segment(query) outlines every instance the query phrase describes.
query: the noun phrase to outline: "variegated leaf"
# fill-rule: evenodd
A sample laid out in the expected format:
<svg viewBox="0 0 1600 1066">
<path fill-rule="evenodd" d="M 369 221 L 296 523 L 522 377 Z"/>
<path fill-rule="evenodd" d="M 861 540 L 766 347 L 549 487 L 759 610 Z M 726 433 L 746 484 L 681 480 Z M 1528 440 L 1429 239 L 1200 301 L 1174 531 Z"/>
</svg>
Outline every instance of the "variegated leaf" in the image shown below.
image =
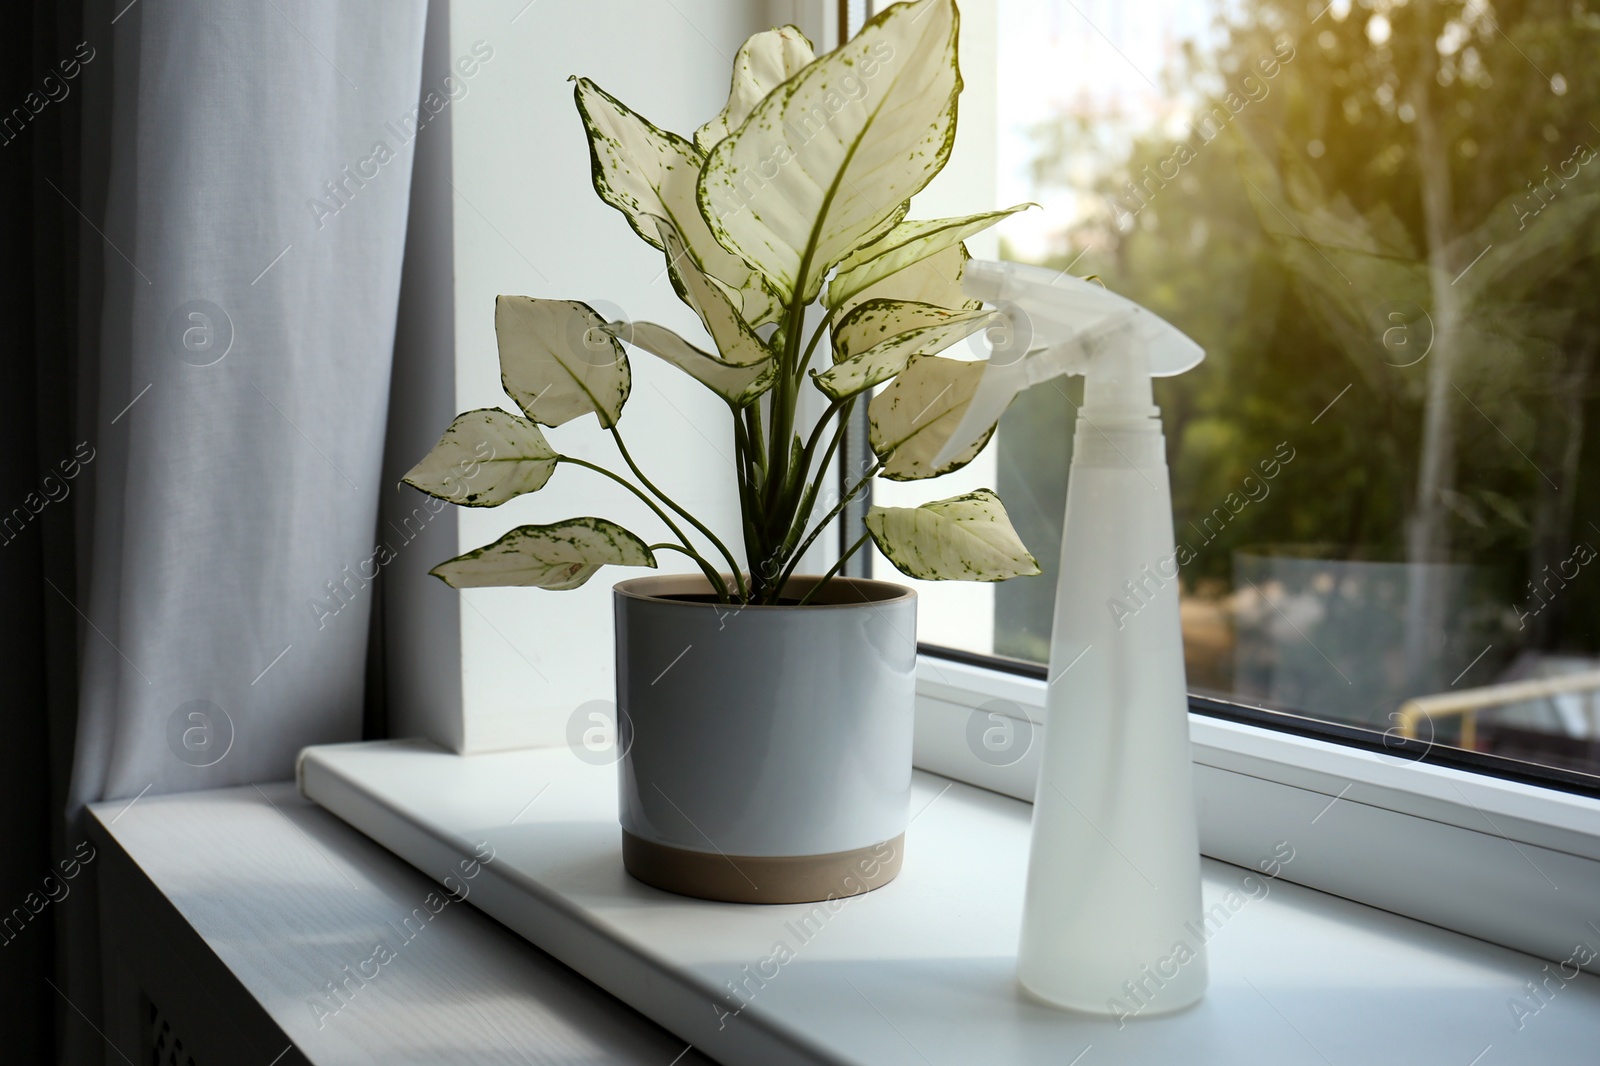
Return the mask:
<svg viewBox="0 0 1600 1066">
<path fill-rule="evenodd" d="M 431 452 L 404 476 L 404 482 L 428 494 L 464 506 L 489 507 L 542 488 L 554 472 L 559 458 L 535 423 L 499 409 L 479 409 L 460 414 L 447 429 Z"/>
<path fill-rule="evenodd" d="M 983 306 L 981 301 L 968 299 L 962 291 L 961 282 L 966 262 L 971 258 L 964 245 L 959 244 L 943 250 L 897 271 L 842 302 L 838 308 L 841 318 L 866 302 L 879 299 L 887 299 L 925 303 L 949 309 L 968 310 Z"/>
<path fill-rule="evenodd" d="M 1040 574 L 1040 567 L 1018 536 L 998 497 L 989 489 L 981 490 L 911 508 L 872 507 L 864 521 L 880 552 L 903 573 L 920 580 L 960 580 L 992 582 Z"/>
<path fill-rule="evenodd" d="M 594 187 L 601 199 L 622 212 L 638 235 L 657 248 L 664 247 L 652 218 L 661 216 L 671 221 L 700 268 L 739 293 L 738 305 L 748 320 L 757 325 L 775 319 L 780 307 L 775 294 L 757 271 L 717 242 L 707 227 L 696 202 L 697 179 L 705 155 L 688 140 L 655 126 L 587 79 L 578 78 L 575 90 L 576 103 L 588 136 Z"/>
<path fill-rule="evenodd" d="M 680 297 L 699 315 L 725 362 L 741 366 L 755 365 L 769 358 L 769 352 L 750 324 L 743 318 L 725 290 L 716 285 L 699 270 L 692 259 L 685 254 L 680 235 L 667 219 L 656 218 L 657 231 L 666 251 L 670 278 Z"/>
<path fill-rule="evenodd" d="M 813 45 L 796 26 L 788 25 L 752 35 L 741 47 L 735 57 L 728 103 L 721 112 L 694 133 L 695 144 L 703 151 L 708 151 L 742 124 L 760 101 L 814 59 Z"/>
<path fill-rule="evenodd" d="M 638 537 L 607 519 L 584 517 L 544 526 L 526 525 L 512 530 L 495 542 L 434 567 L 430 572 L 454 588 L 513 586 L 565 590 L 580 587 L 603 565 L 656 567 L 656 559 L 648 546 Z"/>
<path fill-rule="evenodd" d="M 841 262 L 837 273 L 829 284 L 825 302 L 831 307 L 840 305 L 856 294 L 910 266 L 946 249 L 1016 213 L 1034 205 L 1022 204 L 1007 209 L 962 217 L 902 222 L 875 243 L 859 249 Z"/>
<path fill-rule="evenodd" d="M 892 480 L 915 480 L 937 476 L 956 470 L 970 462 L 987 443 L 994 431 L 994 426 L 945 465 L 935 468 L 932 462 L 959 424 L 976 391 L 986 367 L 986 362 L 954 360 L 935 356 L 920 356 L 913 358 L 889 386 L 869 403 L 869 437 L 873 450 L 885 464 L 881 475 Z"/>
<path fill-rule="evenodd" d="M 925 304 L 899 301 L 875 300 L 857 308 L 842 320 L 833 335 L 835 365 L 815 377 L 816 386 L 833 399 L 849 397 L 879 384 L 899 373 L 913 356 L 936 354 L 958 341 L 984 329 L 998 320 L 999 312 L 978 310 L 954 312 Z"/>
<path fill-rule="evenodd" d="M 671 330 L 653 323 L 644 322 L 629 324 L 612 324 L 612 332 L 636 346 L 654 354 L 689 374 L 736 407 L 745 407 L 769 389 L 773 383 L 774 369 L 771 357 L 750 365 L 739 365 L 728 363 L 684 340 Z"/>
<path fill-rule="evenodd" d="M 605 428 L 615 426 L 631 388 L 631 372 L 621 344 L 605 330 L 605 320 L 583 302 L 503 295 L 496 298 L 495 322 L 504 390 L 532 420 L 547 426 L 558 426 L 593 411 Z"/>
<path fill-rule="evenodd" d="M 744 124 L 712 149 L 698 181 L 699 203 L 715 237 L 773 281 L 781 296 L 792 293 L 808 303 L 814 300 L 830 268 L 863 244 L 878 239 L 903 217 L 910 198 L 935 176 L 947 160 L 955 132 L 956 103 L 961 84 L 956 59 L 958 16 L 953 0 L 922 0 L 894 5 L 868 21 L 853 39 L 809 65 L 761 101 Z"/>
</svg>

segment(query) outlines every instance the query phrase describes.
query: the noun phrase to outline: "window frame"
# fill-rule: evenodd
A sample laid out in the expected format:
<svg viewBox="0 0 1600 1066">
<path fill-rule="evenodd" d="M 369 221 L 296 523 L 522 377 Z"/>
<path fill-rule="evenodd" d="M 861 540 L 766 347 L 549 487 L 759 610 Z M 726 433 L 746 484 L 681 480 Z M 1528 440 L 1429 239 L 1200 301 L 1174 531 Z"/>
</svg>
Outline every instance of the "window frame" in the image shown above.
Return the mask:
<svg viewBox="0 0 1600 1066">
<path fill-rule="evenodd" d="M 1220 701 L 1191 696 L 1190 727 L 1202 854 L 1249 868 L 1283 839 L 1296 848 L 1296 862 L 1282 874 L 1297 883 L 1545 958 L 1567 958 L 1576 940 L 1600 934 L 1600 913 L 1585 912 L 1600 895 L 1600 797 L 1442 763 L 1427 745 L 1414 742 L 1398 754 L 1254 722 L 1215 713 Z M 1045 679 L 984 662 L 982 656 L 924 648 L 918 655 L 914 764 L 919 768 L 1032 802 L 1044 732 Z M 1000 767 L 980 758 L 970 737 L 975 715 L 988 722 L 990 713 L 1006 716 L 1031 737 L 1021 757 Z"/>
<path fill-rule="evenodd" d="M 1249 704 L 1190 691 L 1188 698 L 1191 713 L 1351 747 L 1359 750 L 1389 754 L 1405 761 L 1431 760 L 1432 764 L 1593 798 L 1600 798 L 1600 776 L 1564 767 L 1537 763 L 1398 735 L 1394 729 L 1382 732 L 1357 725 L 1316 718 L 1284 709 Z M 1045 664 L 919 642 L 920 655 L 1038 680 L 1046 680 L 1049 669 Z"/>
</svg>

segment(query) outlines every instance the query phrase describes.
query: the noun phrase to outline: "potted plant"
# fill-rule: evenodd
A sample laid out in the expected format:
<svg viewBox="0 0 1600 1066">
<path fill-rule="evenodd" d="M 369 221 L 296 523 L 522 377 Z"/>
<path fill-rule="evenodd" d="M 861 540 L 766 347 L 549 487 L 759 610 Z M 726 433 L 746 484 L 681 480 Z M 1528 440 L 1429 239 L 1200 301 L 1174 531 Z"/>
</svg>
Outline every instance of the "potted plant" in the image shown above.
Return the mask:
<svg viewBox="0 0 1600 1066">
<path fill-rule="evenodd" d="M 917 578 L 995 581 L 1039 571 L 992 492 L 983 490 L 910 508 L 871 508 L 863 531 L 825 575 L 795 573 L 803 554 L 873 477 L 928 479 L 970 463 L 994 428 L 941 469 L 932 464 L 970 402 L 984 364 L 935 354 L 994 323 L 996 316 L 962 297 L 963 239 L 1019 209 L 907 222 L 909 199 L 942 169 L 953 143 L 960 79 L 957 63 L 958 12 L 952 0 L 923 0 L 890 6 L 837 51 L 815 58 L 810 42 L 792 25 L 754 35 L 738 50 L 727 106 L 688 139 L 656 127 L 586 79 L 576 79 L 576 104 L 589 138 L 595 191 L 665 258 L 673 288 L 705 326 L 713 351 L 652 323 L 608 322 L 583 302 L 500 295 L 495 313 L 503 386 L 522 413 L 487 408 L 461 414 L 405 480 L 420 490 L 464 506 L 489 507 L 542 487 L 562 464 L 583 467 L 625 485 L 659 518 L 668 539 L 646 539 L 600 516 L 516 528 L 494 543 L 441 564 L 432 572 L 455 588 L 510 585 L 572 590 L 605 565 L 655 567 L 661 551 L 685 555 L 699 573 L 625 579 L 614 589 L 624 865 L 638 879 L 681 893 L 730 901 L 785 902 L 841 897 L 885 884 L 899 870 L 909 796 L 915 649 L 915 593 L 896 584 L 838 576 L 845 561 L 870 538 L 900 571 Z M 631 384 L 626 343 L 679 367 L 727 402 L 743 528 L 719 534 L 660 491 L 628 450 L 618 427 Z M 867 402 L 875 462 L 829 506 L 822 502 L 847 418 L 858 403 Z M 592 414 L 611 435 L 627 475 L 556 451 L 541 431 Z M 827 412 L 810 426 L 797 417 L 801 389 L 822 391 Z"/>
</svg>

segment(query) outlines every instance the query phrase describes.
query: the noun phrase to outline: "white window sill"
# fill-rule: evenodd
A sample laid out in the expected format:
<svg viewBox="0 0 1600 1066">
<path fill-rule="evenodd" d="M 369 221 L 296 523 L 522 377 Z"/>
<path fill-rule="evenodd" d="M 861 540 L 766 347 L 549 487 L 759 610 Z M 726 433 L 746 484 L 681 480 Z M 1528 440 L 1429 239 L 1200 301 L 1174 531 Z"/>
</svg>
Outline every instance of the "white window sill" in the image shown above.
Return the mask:
<svg viewBox="0 0 1600 1066">
<path fill-rule="evenodd" d="M 280 783 L 107 801 L 90 807 L 93 855 L 73 890 L 92 877 L 98 889 L 104 985 L 98 1028 L 106 1065 L 151 1061 L 149 1006 L 158 1007 L 184 1062 L 254 1066 L 348 1066 L 352 1064 L 603 1063 L 636 1066 L 703 1066 L 711 1061 L 469 906 L 450 903 L 434 881 Z"/>
<path fill-rule="evenodd" d="M 1127 1022 L 1054 1011 L 1021 997 L 1013 977 L 1030 809 L 1026 803 L 918 772 L 903 872 L 893 884 L 812 918 L 812 933 L 798 931 L 811 906 L 752 907 L 709 903 L 663 894 L 631 880 L 620 867 L 614 768 L 585 765 L 563 748 L 458 756 L 416 741 L 308 749 L 301 762 L 304 793 L 425 872 L 441 880 L 484 843 L 495 851 L 469 888 L 473 904 L 717 1060 L 729 1064 L 906 1063 L 1233 1063 L 1250 1062 L 1395 1064 L 1563 1061 L 1600 1044 L 1600 979 L 1579 974 L 1518 1026 L 1506 1002 L 1548 975 L 1539 959 L 1280 880 L 1263 883 L 1246 868 L 1205 861 L 1204 903 L 1225 908 L 1209 941 L 1211 991 L 1194 1010 Z M 794 957 L 773 964 L 780 941 Z"/>
</svg>

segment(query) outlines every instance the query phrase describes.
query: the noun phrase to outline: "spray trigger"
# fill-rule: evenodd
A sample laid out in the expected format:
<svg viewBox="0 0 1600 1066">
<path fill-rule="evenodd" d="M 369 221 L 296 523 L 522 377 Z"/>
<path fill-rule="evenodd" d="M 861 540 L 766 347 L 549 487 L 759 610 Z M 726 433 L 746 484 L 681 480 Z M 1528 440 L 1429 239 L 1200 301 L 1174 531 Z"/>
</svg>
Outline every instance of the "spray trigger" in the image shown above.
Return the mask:
<svg viewBox="0 0 1600 1066">
<path fill-rule="evenodd" d="M 976 391 L 954 433 L 933 461 L 937 469 L 961 454 L 993 426 L 1016 396 L 1032 385 L 1063 375 L 1080 374 L 1086 377 L 1085 408 L 1109 417 L 1152 417 L 1155 413 L 1149 383 L 1151 377 L 1176 375 L 1192 368 L 1203 359 L 1205 351 L 1178 329 L 1137 304 L 1094 283 L 1036 266 L 974 259 L 966 264 L 962 287 L 968 295 L 996 305 L 1005 322 Z"/>
</svg>

